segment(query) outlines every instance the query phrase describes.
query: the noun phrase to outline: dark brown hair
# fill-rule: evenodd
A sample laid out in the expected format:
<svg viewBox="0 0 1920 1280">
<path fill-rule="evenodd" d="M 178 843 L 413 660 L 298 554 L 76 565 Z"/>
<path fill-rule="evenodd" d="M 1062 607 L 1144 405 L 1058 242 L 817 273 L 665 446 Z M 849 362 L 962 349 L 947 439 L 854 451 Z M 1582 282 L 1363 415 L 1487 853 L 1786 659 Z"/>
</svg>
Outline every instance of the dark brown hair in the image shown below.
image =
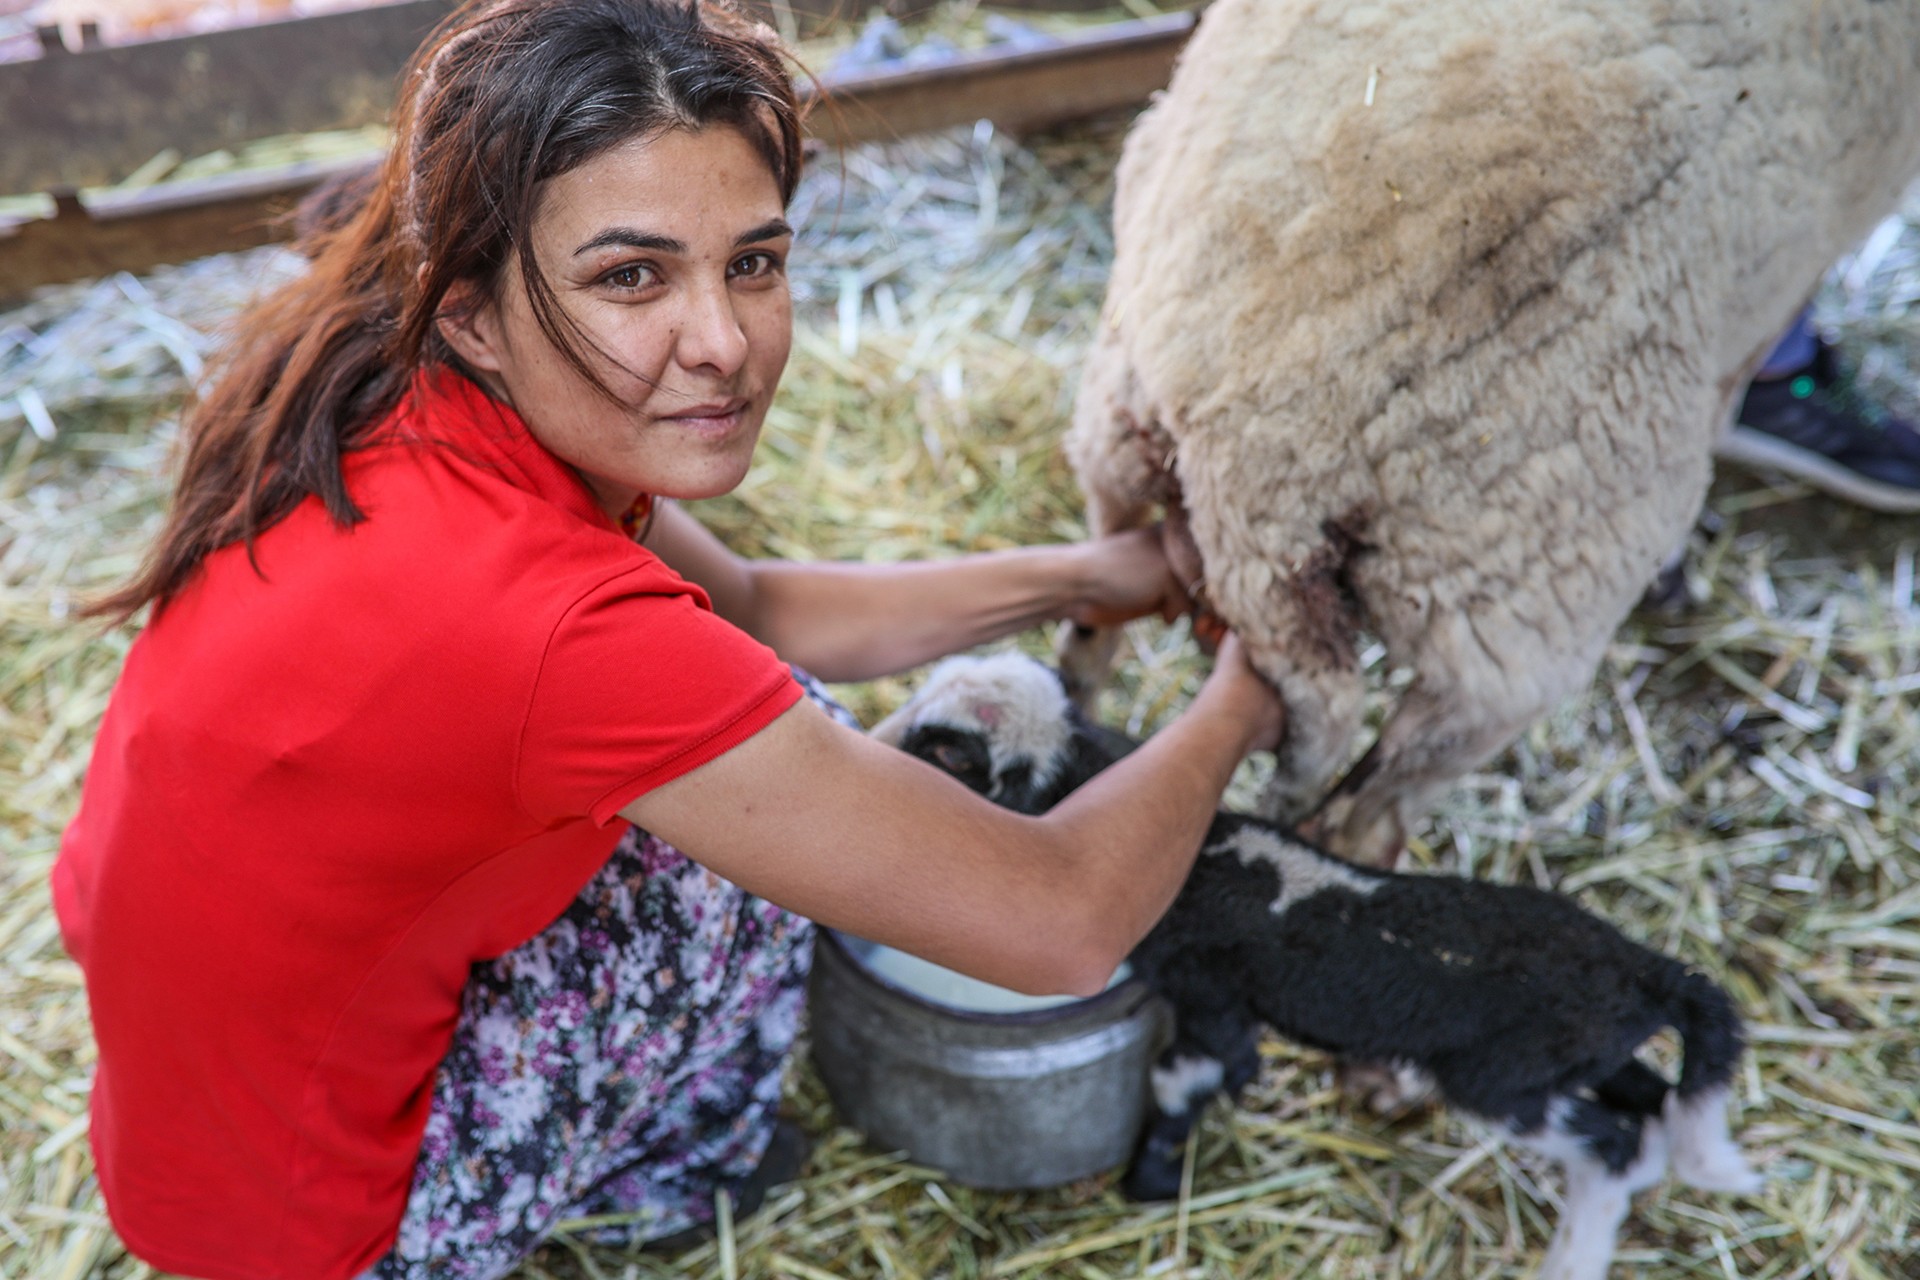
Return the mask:
<svg viewBox="0 0 1920 1280">
<path fill-rule="evenodd" d="M 138 575 L 87 612 L 121 622 L 149 603 L 162 608 L 212 550 L 258 536 L 312 494 L 343 527 L 364 518 L 345 488 L 342 460 L 399 400 L 416 370 L 458 363 L 434 326 L 454 285 L 471 284 L 468 306 L 495 301 L 506 264 L 517 259 L 539 327 L 580 373 L 609 396 L 581 349 L 592 344 L 561 307 L 534 260 L 530 231 L 545 182 L 630 139 L 676 128 L 735 126 L 763 154 L 785 201 L 791 197 L 801 168 L 800 116 L 782 51 L 771 30 L 704 0 L 468 0 L 442 23 L 412 59 L 394 117 L 392 151 L 372 178 L 331 192 L 302 247 L 312 260 L 305 274 L 266 296 L 239 317 L 206 392 L 187 412 L 181 473 L 166 523 Z"/>
</svg>

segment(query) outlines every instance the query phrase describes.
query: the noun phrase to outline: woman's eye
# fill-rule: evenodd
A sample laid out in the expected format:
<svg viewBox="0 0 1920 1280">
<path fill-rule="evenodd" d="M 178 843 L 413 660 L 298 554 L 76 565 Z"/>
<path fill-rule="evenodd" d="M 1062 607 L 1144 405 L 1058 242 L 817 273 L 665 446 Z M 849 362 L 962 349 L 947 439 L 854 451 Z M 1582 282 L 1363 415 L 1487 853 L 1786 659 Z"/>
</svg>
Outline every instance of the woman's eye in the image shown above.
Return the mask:
<svg viewBox="0 0 1920 1280">
<path fill-rule="evenodd" d="M 733 263 L 731 274 L 737 278 L 754 278 L 774 274 L 780 267 L 779 259 L 770 252 L 759 251 L 743 255 Z"/>
<path fill-rule="evenodd" d="M 637 290 L 645 287 L 654 281 L 655 275 L 652 269 L 642 264 L 629 264 L 614 269 L 602 277 L 603 281 L 621 290 Z"/>
</svg>

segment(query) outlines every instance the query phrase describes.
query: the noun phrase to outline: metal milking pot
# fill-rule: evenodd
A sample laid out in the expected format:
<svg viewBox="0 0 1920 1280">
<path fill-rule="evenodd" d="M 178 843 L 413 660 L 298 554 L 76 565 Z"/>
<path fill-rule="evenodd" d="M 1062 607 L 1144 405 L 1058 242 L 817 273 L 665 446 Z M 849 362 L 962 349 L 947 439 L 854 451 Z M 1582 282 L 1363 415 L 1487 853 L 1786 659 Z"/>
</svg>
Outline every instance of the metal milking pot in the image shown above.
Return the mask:
<svg viewBox="0 0 1920 1280">
<path fill-rule="evenodd" d="M 869 966 L 881 949 L 871 942 L 823 928 L 818 931 L 809 1000 L 812 1057 L 839 1115 L 882 1148 L 904 1150 L 912 1161 L 942 1170 L 956 1182 L 985 1189 L 1030 1189 L 1059 1185 L 1118 1166 L 1131 1157 L 1148 1107 L 1150 1065 L 1171 1038 L 1171 1011 L 1138 978 L 1124 978 L 1094 997 L 1018 1012 L 985 1012 L 941 1004 L 877 973 Z"/>
</svg>

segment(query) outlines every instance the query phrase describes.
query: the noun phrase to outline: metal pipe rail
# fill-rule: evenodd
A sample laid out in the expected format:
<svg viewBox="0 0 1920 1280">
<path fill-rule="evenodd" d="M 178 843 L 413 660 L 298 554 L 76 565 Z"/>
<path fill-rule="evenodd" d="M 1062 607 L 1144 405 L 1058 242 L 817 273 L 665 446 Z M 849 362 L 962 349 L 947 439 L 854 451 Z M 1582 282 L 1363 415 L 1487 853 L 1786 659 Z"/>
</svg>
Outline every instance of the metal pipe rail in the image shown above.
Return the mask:
<svg viewBox="0 0 1920 1280">
<path fill-rule="evenodd" d="M 930 67 L 849 75 L 802 89 L 811 99 L 811 135 L 837 147 L 990 119 L 1003 129 L 1034 129 L 1141 102 L 1166 83 L 1195 19 L 1188 12 L 1115 23 L 1029 49 L 979 52 Z M 305 192 L 328 178 L 371 165 L 373 157 L 366 155 L 169 184 L 92 201 L 61 191 L 54 216 L 0 229 L 0 302 L 40 286 L 121 271 L 136 271 L 287 238 L 286 215 Z M 143 161 L 172 134 L 150 131 L 138 145 L 73 162 L 57 172 L 65 178 L 109 173 L 138 155 Z M 332 106 L 348 124 L 360 118 L 343 104 L 373 101 L 364 77 L 342 77 Z M 444 0 L 420 0 L 416 3 L 331 17 L 349 17 L 444 8 Z M 322 106 L 310 99 L 300 120 L 312 124 Z M 21 160 L 11 173 L 54 174 L 54 168 L 29 169 Z M 381 88 L 377 110 L 383 118 L 392 89 Z M 49 61 L 79 61 L 93 54 L 73 54 Z"/>
<path fill-rule="evenodd" d="M 0 227 L 0 301 L 15 299 L 41 285 L 154 266 L 285 238 L 285 215 L 305 192 L 329 177 L 373 163 L 370 155 L 172 183 L 137 192 L 82 198 L 75 188 L 118 180 L 161 149 L 210 150 L 277 133 L 348 127 L 386 118 L 398 69 L 452 0 L 409 0 L 399 4 L 139 45 L 57 54 L 32 62 L 0 64 L 0 118 L 8 121 L 8 145 L 0 153 L 0 191 L 52 191 L 56 215 Z M 1196 18 L 1189 12 L 1114 23 L 1035 47 L 970 53 L 933 67 L 858 73 L 801 88 L 812 99 L 809 131 L 830 146 L 880 140 L 987 118 L 1006 129 L 1031 129 L 1139 103 L 1165 84 Z M 329 56 L 316 59 L 312 42 L 325 39 Z M 218 99 L 205 87 L 220 66 Z"/>
</svg>

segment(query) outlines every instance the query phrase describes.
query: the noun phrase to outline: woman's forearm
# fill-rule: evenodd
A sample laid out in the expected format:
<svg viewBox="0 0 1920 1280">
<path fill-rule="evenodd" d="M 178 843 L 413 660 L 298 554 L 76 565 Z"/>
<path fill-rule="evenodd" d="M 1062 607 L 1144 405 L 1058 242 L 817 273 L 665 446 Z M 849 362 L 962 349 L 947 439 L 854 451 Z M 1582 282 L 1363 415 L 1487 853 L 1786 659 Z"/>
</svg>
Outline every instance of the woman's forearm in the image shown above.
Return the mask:
<svg viewBox="0 0 1920 1280">
<path fill-rule="evenodd" d="M 1016 549 L 949 560 L 882 565 L 826 563 L 751 562 L 752 608 L 742 625 L 783 656 L 827 681 L 859 681 L 889 674 L 1068 615 L 1089 598 L 1093 556 L 1083 544 Z"/>
<path fill-rule="evenodd" d="M 645 543 L 679 574 L 706 589 L 717 613 L 824 680 L 855 681 L 895 673 L 1059 617 L 1104 627 L 1151 613 L 1170 619 L 1190 606 L 1168 566 L 1157 529 L 1141 529 L 1084 542 L 981 553 L 951 559 L 884 565 L 750 560 L 736 555 L 678 504 L 664 504 Z"/>
<path fill-rule="evenodd" d="M 1210 682 L 1189 709 L 1131 753 L 1078 788 L 1045 816 L 1072 848 L 1101 850 L 1101 870 L 1090 874 L 1083 866 L 1076 875 L 1086 901 L 1056 900 L 1055 927 L 1066 928 L 1073 920 L 1101 935 L 1088 941 L 1084 954 L 1117 957 L 1127 953 L 1166 911 L 1185 879 L 1234 770 L 1251 750 L 1277 737 L 1278 707 L 1269 690 L 1244 685 L 1237 695 L 1220 682 Z M 1089 995 L 1102 988 L 1113 966 L 1104 958 L 1077 979 L 1075 994 Z"/>
</svg>

